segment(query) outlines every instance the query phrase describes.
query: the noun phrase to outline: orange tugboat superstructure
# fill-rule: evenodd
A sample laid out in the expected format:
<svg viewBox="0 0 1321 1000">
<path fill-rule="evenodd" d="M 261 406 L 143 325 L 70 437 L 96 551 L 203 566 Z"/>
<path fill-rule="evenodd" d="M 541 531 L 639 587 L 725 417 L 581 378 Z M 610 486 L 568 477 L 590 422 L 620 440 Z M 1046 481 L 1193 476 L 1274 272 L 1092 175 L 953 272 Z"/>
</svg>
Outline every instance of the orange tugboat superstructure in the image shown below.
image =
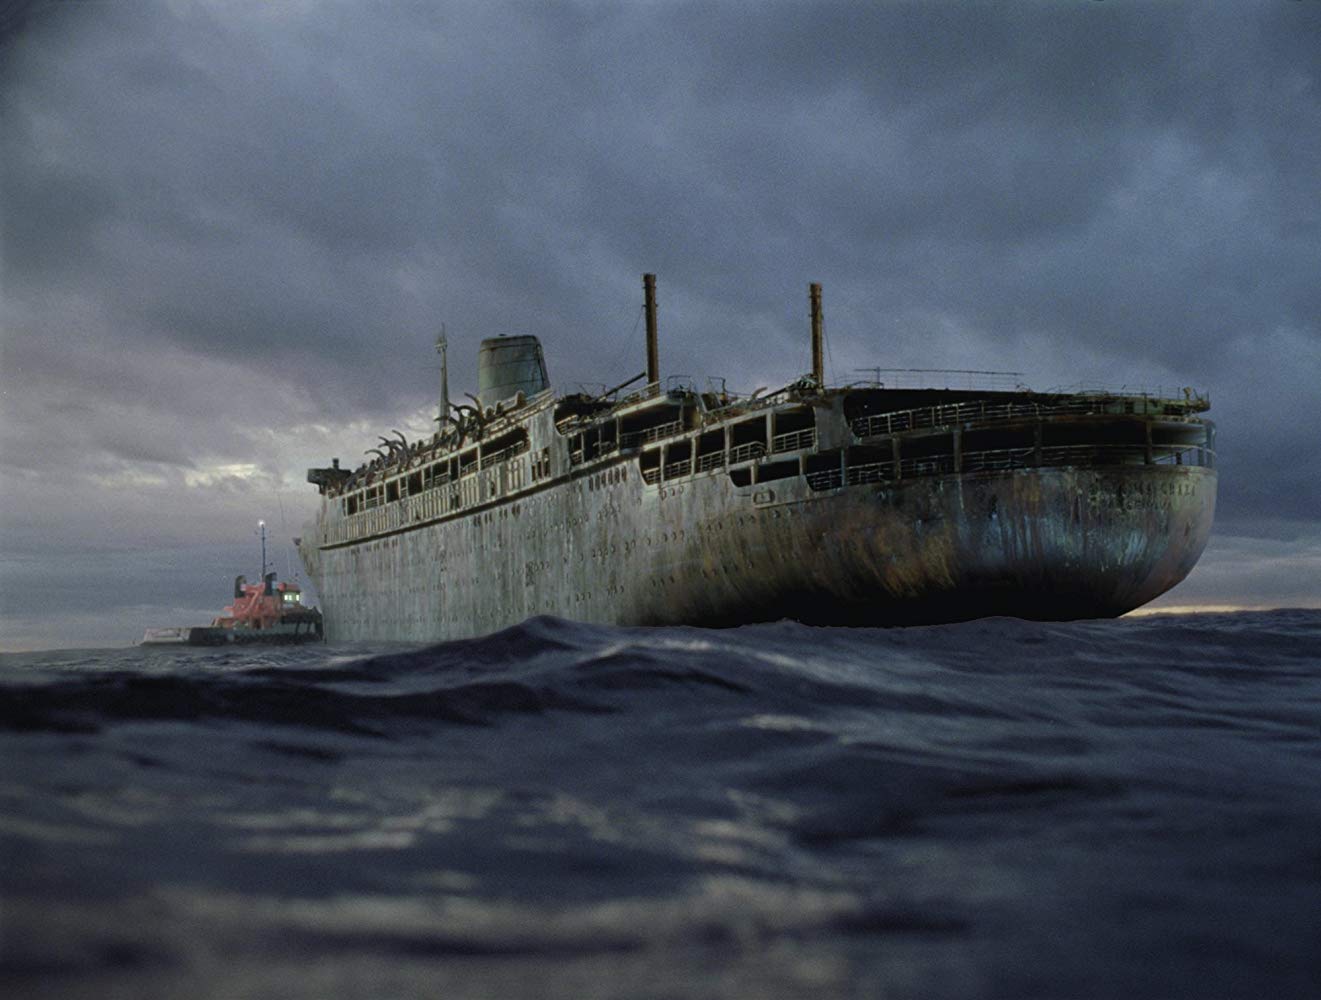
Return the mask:
<svg viewBox="0 0 1321 1000">
<path fill-rule="evenodd" d="M 242 574 L 235 579 L 232 603 L 208 626 L 147 628 L 141 642 L 145 645 L 217 645 L 235 642 L 289 643 L 319 641 L 323 638 L 322 615 L 318 609 L 302 605 L 301 590 L 295 583 L 276 583 L 276 572 L 266 573 L 265 523 L 259 522 L 262 539 L 262 583 L 249 584 Z"/>
<path fill-rule="evenodd" d="M 234 602 L 223 609 L 223 614 L 213 620 L 212 627 L 229 629 L 240 628 L 259 630 L 269 630 L 281 623 L 292 612 L 317 613 L 301 606 L 301 590 L 297 585 L 285 582 L 273 583 L 275 574 L 269 574 L 269 581 L 259 584 L 248 584 L 242 575 L 235 580 Z"/>
</svg>

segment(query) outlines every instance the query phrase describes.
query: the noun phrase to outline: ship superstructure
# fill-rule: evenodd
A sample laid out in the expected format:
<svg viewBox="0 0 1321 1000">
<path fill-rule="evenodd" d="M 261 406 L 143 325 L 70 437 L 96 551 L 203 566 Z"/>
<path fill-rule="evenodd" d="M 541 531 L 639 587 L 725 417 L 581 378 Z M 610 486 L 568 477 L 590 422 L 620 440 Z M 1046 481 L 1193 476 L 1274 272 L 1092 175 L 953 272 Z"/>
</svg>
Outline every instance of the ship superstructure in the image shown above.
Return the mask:
<svg viewBox="0 0 1321 1000">
<path fill-rule="evenodd" d="M 444 412 L 440 431 L 423 443 L 385 437 L 374 461 L 353 471 L 333 466 L 308 471 L 322 495 L 321 509 L 299 540 L 300 553 L 321 597 L 327 639 L 439 640 L 481 634 L 542 614 L 602 623 L 730 625 L 788 617 L 809 623 L 862 625 L 953 621 L 1000 613 L 1039 620 L 1115 616 L 1146 603 L 1184 578 L 1206 545 L 1215 506 L 1214 435 L 1206 398 L 1192 392 L 1034 392 L 1027 389 L 898 388 L 884 379 L 830 388 L 823 378 L 820 287 L 812 285 L 813 372 L 778 391 L 744 396 L 659 375 L 654 278 L 646 275 L 647 367 L 636 390 L 557 395 L 550 389 L 540 345 L 532 336 L 483 341 L 479 395 Z"/>
</svg>

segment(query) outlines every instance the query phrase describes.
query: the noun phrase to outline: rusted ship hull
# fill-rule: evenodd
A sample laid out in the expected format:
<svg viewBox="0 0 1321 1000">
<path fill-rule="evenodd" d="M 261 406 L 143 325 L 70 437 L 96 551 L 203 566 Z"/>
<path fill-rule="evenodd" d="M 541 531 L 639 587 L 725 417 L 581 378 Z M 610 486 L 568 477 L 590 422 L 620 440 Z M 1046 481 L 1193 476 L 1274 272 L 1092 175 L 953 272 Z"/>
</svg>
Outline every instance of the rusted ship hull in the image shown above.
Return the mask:
<svg viewBox="0 0 1321 1000">
<path fill-rule="evenodd" d="M 635 462 L 621 461 L 580 478 L 463 517 L 411 525 L 363 542 L 320 548 L 303 544 L 304 557 L 320 592 L 329 639 L 431 640 L 483 634 L 541 613 L 601 623 L 731 625 L 784 618 L 829 625 L 911 624 L 962 620 L 994 614 L 1056 620 L 1119 615 L 1148 602 L 1183 579 L 1198 559 L 1209 535 L 1215 506 L 1215 473 L 1212 469 L 1173 465 L 1034 469 L 946 476 L 814 491 L 803 481 L 781 480 L 761 488 L 736 488 L 724 471 L 658 489 L 642 481 Z"/>
<path fill-rule="evenodd" d="M 886 486 L 855 487 L 827 499 L 778 497 L 749 515 L 751 530 L 737 538 L 733 553 L 720 543 L 693 553 L 707 582 L 722 577 L 725 559 L 743 559 L 754 568 L 749 578 L 731 577 L 713 601 L 704 586 L 691 596 L 681 586 L 667 594 L 675 609 L 669 619 L 724 625 L 783 618 L 824 625 L 922 624 L 964 620 L 992 615 L 1054 620 L 1117 616 L 1146 603 L 1184 579 L 1201 554 L 1210 532 L 1215 503 L 1215 474 L 1209 470 L 1159 467 L 1148 470 L 1085 470 L 1069 468 L 944 477 Z"/>
<path fill-rule="evenodd" d="M 477 406 L 450 404 L 443 358 L 438 433 L 421 443 L 381 437 L 376 459 L 350 472 L 337 464 L 307 472 L 324 499 L 298 546 L 323 602 L 327 638 L 431 641 L 483 634 L 541 614 L 599 623 L 731 625 L 787 618 L 825 625 L 873 625 L 956 621 L 995 614 L 1054 620 L 1116 616 L 1143 605 L 1185 578 L 1207 543 L 1215 508 L 1214 425 L 1202 417 L 1210 401 L 1194 392 L 1034 392 L 1026 388 L 902 388 L 881 379 L 832 388 L 824 382 L 821 286 L 811 285 L 812 373 L 771 394 L 732 395 L 715 379 L 703 391 L 682 380 L 659 381 L 654 276 L 646 274 L 647 370 L 613 391 L 553 396 L 536 337 L 492 338 L 481 344 Z M 645 376 L 645 388 L 621 398 L 618 391 Z"/>
</svg>

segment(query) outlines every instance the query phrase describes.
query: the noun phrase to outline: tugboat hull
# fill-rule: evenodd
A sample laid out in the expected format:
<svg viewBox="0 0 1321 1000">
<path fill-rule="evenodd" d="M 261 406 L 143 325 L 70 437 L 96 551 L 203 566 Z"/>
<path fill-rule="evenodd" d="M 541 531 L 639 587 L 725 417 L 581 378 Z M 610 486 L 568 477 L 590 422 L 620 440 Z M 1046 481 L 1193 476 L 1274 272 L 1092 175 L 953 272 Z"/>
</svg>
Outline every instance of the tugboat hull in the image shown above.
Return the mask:
<svg viewBox="0 0 1321 1000">
<path fill-rule="evenodd" d="M 275 573 L 268 573 L 260 584 L 248 584 L 243 576 L 237 577 L 234 584 L 234 601 L 208 626 L 155 627 L 146 629 L 141 644 L 156 646 L 208 646 L 242 643 L 282 644 L 321 641 L 323 637 L 323 621 L 320 610 L 301 605 L 301 589 L 294 584 L 275 582 Z M 265 538 L 263 525 L 263 564 Z"/>
<path fill-rule="evenodd" d="M 230 644 L 292 644 L 322 641 L 323 637 L 320 622 L 306 623 L 296 626 L 283 625 L 265 629 L 229 628 L 208 626 L 147 628 L 140 645 L 182 646 L 216 646 Z"/>
</svg>

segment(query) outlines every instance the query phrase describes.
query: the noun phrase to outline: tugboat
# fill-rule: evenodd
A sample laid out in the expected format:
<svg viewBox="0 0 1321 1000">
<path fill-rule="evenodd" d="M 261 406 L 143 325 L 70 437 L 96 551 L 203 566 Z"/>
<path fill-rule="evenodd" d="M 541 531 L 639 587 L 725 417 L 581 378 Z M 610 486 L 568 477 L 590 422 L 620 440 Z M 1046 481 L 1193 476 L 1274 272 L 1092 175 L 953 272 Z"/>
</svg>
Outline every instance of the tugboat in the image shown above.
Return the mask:
<svg viewBox="0 0 1321 1000">
<path fill-rule="evenodd" d="M 141 645 L 222 645 L 230 643 L 297 643 L 323 640 L 323 622 L 321 613 L 316 607 L 308 608 L 301 603 L 301 590 L 296 584 L 276 581 L 277 573 L 266 571 L 265 523 L 259 522 L 262 540 L 262 583 L 249 585 L 244 575 L 236 576 L 232 603 L 208 626 L 185 626 L 146 628 Z"/>
</svg>

